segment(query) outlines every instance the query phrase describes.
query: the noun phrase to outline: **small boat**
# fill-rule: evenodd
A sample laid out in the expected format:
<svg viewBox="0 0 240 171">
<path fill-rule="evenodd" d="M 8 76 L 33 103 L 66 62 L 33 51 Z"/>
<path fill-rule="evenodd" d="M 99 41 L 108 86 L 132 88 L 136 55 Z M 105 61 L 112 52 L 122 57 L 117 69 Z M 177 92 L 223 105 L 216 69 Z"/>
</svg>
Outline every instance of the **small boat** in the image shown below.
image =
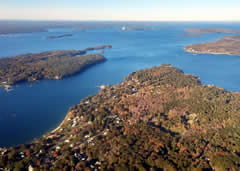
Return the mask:
<svg viewBox="0 0 240 171">
<path fill-rule="evenodd" d="M 5 91 L 9 92 L 13 90 L 11 86 L 9 85 L 4 85 Z"/>
<path fill-rule="evenodd" d="M 124 26 L 122 27 L 122 31 L 126 31 L 127 28 Z"/>
<path fill-rule="evenodd" d="M 107 87 L 104 85 L 100 85 L 102 86 L 96 86 L 101 89 L 105 89 Z"/>
</svg>

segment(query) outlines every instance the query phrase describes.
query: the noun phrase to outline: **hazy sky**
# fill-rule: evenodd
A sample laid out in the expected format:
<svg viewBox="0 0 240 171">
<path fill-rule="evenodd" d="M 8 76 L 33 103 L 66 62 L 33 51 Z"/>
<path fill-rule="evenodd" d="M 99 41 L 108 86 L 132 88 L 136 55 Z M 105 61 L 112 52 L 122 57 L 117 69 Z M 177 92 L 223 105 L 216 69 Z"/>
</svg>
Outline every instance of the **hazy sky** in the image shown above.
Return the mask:
<svg viewBox="0 0 240 171">
<path fill-rule="evenodd" d="M 233 21 L 240 20 L 240 0 L 118 0 L 120 1 L 112 0 L 38 0 L 0 0 L 0 19 L 15 19 L 60 20 L 152 20 L 156 21 L 169 20 L 190 20 L 194 21 L 205 20 L 214 20 L 218 21 L 225 20 Z"/>
</svg>

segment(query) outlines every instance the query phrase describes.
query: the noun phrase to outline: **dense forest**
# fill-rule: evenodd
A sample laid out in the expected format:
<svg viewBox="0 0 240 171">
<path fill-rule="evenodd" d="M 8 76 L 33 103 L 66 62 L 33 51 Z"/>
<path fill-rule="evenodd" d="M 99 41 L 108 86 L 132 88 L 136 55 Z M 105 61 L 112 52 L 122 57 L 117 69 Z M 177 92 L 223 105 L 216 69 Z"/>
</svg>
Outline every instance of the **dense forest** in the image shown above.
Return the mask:
<svg viewBox="0 0 240 171">
<path fill-rule="evenodd" d="M 0 168 L 14 169 L 67 170 L 161 170 L 201 170 L 205 169 L 214 170 L 238 170 L 240 166 L 240 94 L 227 91 L 221 88 L 202 85 L 198 77 L 184 73 L 177 68 L 167 65 L 138 71 L 131 73 L 122 83 L 115 85 L 103 87 L 96 95 L 88 97 L 79 104 L 71 107 L 65 119 L 57 129 L 30 143 L 7 148 L 0 149 Z"/>
<path fill-rule="evenodd" d="M 67 76 L 77 73 L 85 69 L 90 66 L 106 60 L 103 55 L 95 54 L 87 54 L 88 51 L 93 50 L 98 50 L 107 48 L 111 48 L 110 44 L 105 46 L 100 46 L 89 48 L 82 50 L 70 50 L 54 51 L 44 52 L 36 54 L 27 54 L 19 56 L 6 58 L 0 58 L 0 85 L 4 86 L 5 85 L 12 85 L 20 82 L 27 81 L 32 81 L 44 79 L 60 79 Z"/>
</svg>

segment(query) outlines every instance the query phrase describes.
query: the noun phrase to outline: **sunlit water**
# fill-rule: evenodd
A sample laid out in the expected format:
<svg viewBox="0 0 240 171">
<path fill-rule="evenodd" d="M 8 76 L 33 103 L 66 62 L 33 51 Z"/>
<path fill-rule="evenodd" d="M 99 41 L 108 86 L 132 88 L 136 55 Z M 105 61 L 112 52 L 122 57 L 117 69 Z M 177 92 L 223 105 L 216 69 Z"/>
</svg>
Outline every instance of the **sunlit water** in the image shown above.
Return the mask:
<svg viewBox="0 0 240 171">
<path fill-rule="evenodd" d="M 111 44 L 113 48 L 105 51 L 105 56 L 108 60 L 107 62 L 94 66 L 79 74 L 62 80 L 47 80 L 34 83 L 26 83 L 15 86 L 14 91 L 6 92 L 1 87 L 0 92 L 0 146 L 8 146 L 28 142 L 55 128 L 64 118 L 70 106 L 77 104 L 85 97 L 95 94 L 98 90 L 97 86 L 104 84 L 113 84 L 121 82 L 125 76 L 136 70 L 168 63 L 180 68 L 185 72 L 199 76 L 201 80 L 204 84 L 213 84 L 228 90 L 236 91 L 240 91 L 240 57 L 223 55 L 194 55 L 184 52 L 184 46 L 189 44 L 203 42 L 214 41 L 222 37 L 225 34 L 208 34 L 198 37 L 182 37 L 185 28 L 214 27 L 224 27 L 236 29 L 240 29 L 240 24 L 234 23 L 151 23 L 147 24 L 151 26 L 159 26 L 163 28 L 158 30 L 138 31 L 121 31 L 121 28 L 101 29 L 95 29 L 82 32 L 73 32 L 73 37 L 66 37 L 58 39 L 46 39 L 46 36 L 53 35 L 57 35 L 71 32 L 73 29 L 52 29 L 48 32 L 44 33 L 36 33 L 9 35 L 0 35 L 0 56 L 4 57 L 17 55 L 27 53 L 41 52 L 51 50 L 74 49 L 81 49 L 98 45 Z"/>
</svg>

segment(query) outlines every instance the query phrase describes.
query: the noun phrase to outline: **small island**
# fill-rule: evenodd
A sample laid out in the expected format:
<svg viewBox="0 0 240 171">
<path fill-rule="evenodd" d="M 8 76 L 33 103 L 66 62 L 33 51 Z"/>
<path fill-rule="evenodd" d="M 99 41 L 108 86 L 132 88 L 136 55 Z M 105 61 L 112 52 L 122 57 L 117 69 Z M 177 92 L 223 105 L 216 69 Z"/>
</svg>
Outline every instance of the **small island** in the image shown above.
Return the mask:
<svg viewBox="0 0 240 171">
<path fill-rule="evenodd" d="M 103 86 L 99 92 L 94 96 L 90 96 L 70 108 L 66 117 L 59 127 L 38 139 L 26 144 L 14 146 L 10 148 L 0 148 L 0 170 L 77 170 L 199 170 L 239 170 L 240 152 L 240 93 L 234 93 L 210 85 L 208 86 L 201 84 L 198 77 L 189 74 L 185 74 L 179 69 L 166 64 L 160 66 L 134 72 L 124 79 L 122 83 L 110 86 Z"/>
<path fill-rule="evenodd" d="M 68 76 L 75 74 L 82 71 L 87 68 L 98 63 L 106 61 L 105 57 L 99 54 L 88 54 L 88 51 L 97 50 L 108 48 L 110 48 L 113 46 L 107 45 L 103 46 L 99 46 L 95 47 L 87 48 L 83 50 L 65 50 L 51 51 L 33 54 L 27 54 L 14 57 L 2 58 L 0 60 L 0 86 L 4 86 L 8 90 L 10 86 L 16 84 L 20 82 L 29 81 L 33 81 L 45 79 L 61 79 Z"/>
<path fill-rule="evenodd" d="M 47 36 L 47 39 L 54 39 L 66 37 L 72 37 L 74 35 L 70 34 L 61 34 L 63 35 L 51 36 Z"/>
<path fill-rule="evenodd" d="M 240 56 L 240 36 L 226 36 L 222 39 L 218 40 L 215 42 L 204 43 L 189 45 L 190 46 L 185 46 L 184 49 L 187 52 L 197 54 L 225 54 L 235 56 Z"/>
<path fill-rule="evenodd" d="M 204 33 L 240 33 L 240 30 L 236 30 L 224 28 L 192 28 L 190 29 L 186 29 L 185 31 L 189 33 L 194 33 L 192 34 L 201 33 L 199 34 Z"/>
<path fill-rule="evenodd" d="M 90 47 L 82 50 L 84 51 L 88 51 L 101 50 L 106 49 L 110 49 L 113 47 L 110 45 L 102 45 L 104 46 L 100 46 Z"/>
</svg>

